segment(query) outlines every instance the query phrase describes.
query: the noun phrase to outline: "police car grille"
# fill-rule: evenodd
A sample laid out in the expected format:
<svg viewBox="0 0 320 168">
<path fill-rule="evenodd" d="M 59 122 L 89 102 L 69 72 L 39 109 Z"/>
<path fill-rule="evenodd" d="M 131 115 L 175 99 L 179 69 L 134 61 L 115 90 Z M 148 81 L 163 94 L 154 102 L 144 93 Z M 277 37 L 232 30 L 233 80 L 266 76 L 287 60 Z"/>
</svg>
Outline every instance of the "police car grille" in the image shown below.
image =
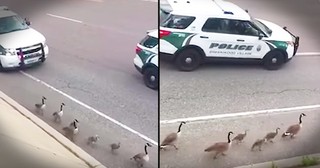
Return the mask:
<svg viewBox="0 0 320 168">
<path fill-rule="evenodd" d="M 42 49 L 41 46 L 42 48 L 41 44 L 39 44 L 31 46 L 27 47 L 15 49 L 17 50 L 17 54 L 18 52 L 19 54 L 21 49 L 25 59 L 33 58 L 42 56 L 38 53 L 42 53 Z"/>
</svg>

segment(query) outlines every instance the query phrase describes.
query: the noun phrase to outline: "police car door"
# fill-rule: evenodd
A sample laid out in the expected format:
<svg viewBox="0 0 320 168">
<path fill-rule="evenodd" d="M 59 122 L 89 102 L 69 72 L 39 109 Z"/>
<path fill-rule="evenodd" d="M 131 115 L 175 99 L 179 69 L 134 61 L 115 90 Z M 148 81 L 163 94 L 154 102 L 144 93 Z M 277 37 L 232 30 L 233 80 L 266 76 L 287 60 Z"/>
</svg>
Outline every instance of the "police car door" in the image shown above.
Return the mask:
<svg viewBox="0 0 320 168">
<path fill-rule="evenodd" d="M 203 49 L 205 50 L 207 57 L 215 57 L 238 58 L 254 58 L 258 57 L 259 53 L 257 49 L 261 49 L 261 45 L 259 45 L 260 41 L 258 36 L 243 35 L 240 30 L 236 29 L 238 27 L 234 27 L 234 25 L 240 24 L 239 21 L 227 19 L 219 18 L 209 18 L 207 20 L 202 28 L 202 32 L 200 38 L 202 38 L 203 45 L 204 43 Z"/>
</svg>

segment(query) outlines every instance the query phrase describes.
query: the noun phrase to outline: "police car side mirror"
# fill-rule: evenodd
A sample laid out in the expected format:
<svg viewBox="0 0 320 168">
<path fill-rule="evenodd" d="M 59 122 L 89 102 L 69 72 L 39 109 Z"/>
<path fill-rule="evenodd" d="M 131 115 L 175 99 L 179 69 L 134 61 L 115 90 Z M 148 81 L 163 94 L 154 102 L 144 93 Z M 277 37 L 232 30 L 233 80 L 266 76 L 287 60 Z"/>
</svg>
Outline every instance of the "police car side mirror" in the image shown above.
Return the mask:
<svg viewBox="0 0 320 168">
<path fill-rule="evenodd" d="M 258 37 L 259 35 L 259 40 L 260 40 L 265 36 L 261 33 L 259 33 Z"/>
<path fill-rule="evenodd" d="M 31 21 L 30 23 L 29 19 L 26 18 L 24 19 L 26 24 L 29 26 L 31 25 Z"/>
</svg>

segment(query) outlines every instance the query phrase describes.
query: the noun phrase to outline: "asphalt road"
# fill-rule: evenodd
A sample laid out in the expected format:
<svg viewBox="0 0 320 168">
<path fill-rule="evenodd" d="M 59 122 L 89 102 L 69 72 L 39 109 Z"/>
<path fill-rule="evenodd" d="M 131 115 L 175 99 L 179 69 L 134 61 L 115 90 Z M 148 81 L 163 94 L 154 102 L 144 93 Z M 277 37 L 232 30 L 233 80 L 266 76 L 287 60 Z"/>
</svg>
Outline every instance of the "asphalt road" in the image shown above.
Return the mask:
<svg viewBox="0 0 320 168">
<path fill-rule="evenodd" d="M 192 72 L 180 72 L 171 64 L 165 61 L 160 62 L 161 69 L 160 74 L 160 120 L 163 122 L 177 119 L 226 114 L 231 115 L 238 112 L 242 112 L 271 109 L 311 105 L 320 103 L 320 55 L 316 54 L 305 56 L 311 52 L 319 52 L 320 20 L 313 16 L 319 15 L 320 2 L 315 0 L 301 1 L 296 0 L 266 1 L 241 0 L 232 2 L 247 10 L 255 17 L 271 21 L 283 26 L 287 26 L 290 31 L 301 37 L 301 41 L 298 55 L 281 69 L 277 71 L 268 71 L 253 63 L 224 62 L 207 64 Z M 274 159 L 278 159 L 310 153 L 319 152 L 319 143 L 317 148 L 305 142 L 313 140 L 309 138 L 297 143 L 301 147 L 286 149 L 290 146 L 278 146 L 280 153 L 272 153 L 271 149 L 254 156 L 241 146 L 238 153 L 236 148 L 231 156 L 212 162 L 212 156 L 208 157 L 203 153 L 204 148 L 216 141 L 225 141 L 227 133 L 230 129 L 237 133 L 249 128 L 254 136 L 248 137 L 249 143 L 244 146 L 250 146 L 257 136 L 260 136 L 275 129 L 279 125 L 267 121 L 271 116 L 229 120 L 224 119 L 185 125 L 182 141 L 178 144 L 182 148 L 177 152 L 172 151 L 160 153 L 162 168 L 197 167 L 229 167 L 238 166 L 252 162 L 256 163 Z M 162 123 L 160 137 L 161 141 L 167 133 L 176 131 L 178 123 L 174 125 Z M 287 124 L 296 118 L 280 116 L 282 123 Z M 313 127 L 319 128 L 315 121 Z"/>
<path fill-rule="evenodd" d="M 80 122 L 80 132 L 74 142 L 84 149 L 106 166 L 112 168 L 132 168 L 134 163 L 128 159 L 137 153 L 144 152 L 144 145 L 147 141 L 135 134 L 113 123 L 95 112 L 95 110 L 116 120 L 155 141 L 158 139 L 158 92 L 145 87 L 141 76 L 136 70 L 133 65 L 136 44 L 146 35 L 146 30 L 157 28 L 157 3 L 139 0 L 95 1 L 84 0 L 80 1 L 52 1 L 48 4 L 40 1 L 31 0 L 23 4 L 11 1 L 1 0 L 1 4 L 8 6 L 17 12 L 29 17 L 32 22 L 32 27 L 46 36 L 50 50 L 50 54 L 46 63 L 40 66 L 24 70 L 31 78 L 17 71 L 0 73 L 0 90 L 14 99 L 30 110 L 34 110 L 34 104 L 40 102 L 42 96 L 46 96 L 48 108 L 44 116 L 39 117 L 61 132 L 62 127 L 70 123 L 76 117 Z M 55 124 L 52 120 L 52 113 L 58 110 L 61 102 L 66 104 L 64 117 L 61 124 Z M 102 138 L 94 149 L 85 145 L 87 137 L 97 134 Z M 157 149 L 154 145 L 150 150 L 150 163 L 147 167 L 157 167 L 158 162 Z M 121 142 L 121 147 L 117 154 L 111 154 L 109 150 L 109 143 Z M 58 90 L 72 97 L 73 101 L 49 87 L 33 79 L 33 77 L 46 83 Z M 89 109 L 78 104 L 78 100 L 96 110 Z M 63 19 L 61 17 L 73 19 L 81 22 Z M 57 15 L 61 18 L 51 17 Z"/>
</svg>

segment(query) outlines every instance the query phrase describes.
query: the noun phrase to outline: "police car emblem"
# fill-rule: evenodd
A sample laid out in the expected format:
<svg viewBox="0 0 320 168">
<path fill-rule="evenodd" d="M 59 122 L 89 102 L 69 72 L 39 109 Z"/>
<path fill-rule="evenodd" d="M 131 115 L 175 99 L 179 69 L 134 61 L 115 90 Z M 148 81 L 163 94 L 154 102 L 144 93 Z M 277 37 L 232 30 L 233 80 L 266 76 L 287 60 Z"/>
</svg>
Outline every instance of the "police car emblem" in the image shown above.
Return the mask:
<svg viewBox="0 0 320 168">
<path fill-rule="evenodd" d="M 257 51 L 260 51 L 261 50 L 261 46 L 260 44 L 257 48 Z"/>
</svg>

